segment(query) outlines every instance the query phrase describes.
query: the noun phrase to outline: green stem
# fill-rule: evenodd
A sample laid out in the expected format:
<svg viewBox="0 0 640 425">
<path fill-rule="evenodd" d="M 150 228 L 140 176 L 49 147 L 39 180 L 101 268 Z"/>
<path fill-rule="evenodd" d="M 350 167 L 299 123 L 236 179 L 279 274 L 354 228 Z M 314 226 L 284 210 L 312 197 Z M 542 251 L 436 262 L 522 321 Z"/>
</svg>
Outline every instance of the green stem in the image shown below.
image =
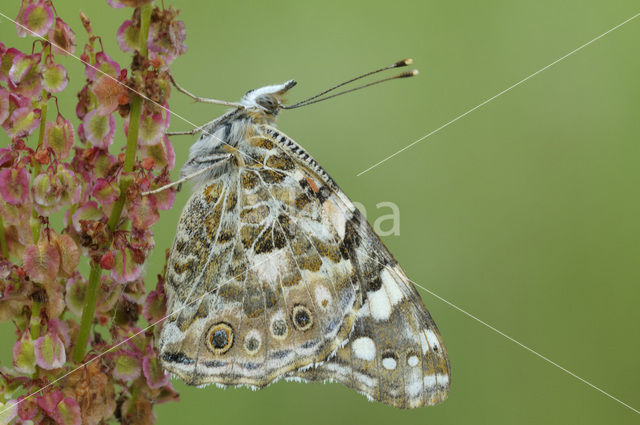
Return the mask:
<svg viewBox="0 0 640 425">
<path fill-rule="evenodd" d="M 30 330 L 31 336 L 34 340 L 38 338 L 40 333 L 40 316 L 41 306 L 40 302 L 34 301 L 32 308 L 32 313 L 30 322 Z"/>
<path fill-rule="evenodd" d="M 43 143 L 46 125 L 46 121 L 48 106 L 48 99 L 49 93 L 44 90 L 42 94 L 43 98 L 47 97 L 44 104 L 41 108 L 41 112 L 38 142 L 36 150 L 40 149 Z M 31 227 L 34 243 L 38 243 L 40 236 L 41 229 L 41 225 L 37 211 L 33 207 L 32 213 Z M 34 178 L 39 175 L 41 170 L 41 166 L 39 162 L 35 161 L 34 170 Z"/>
<path fill-rule="evenodd" d="M 140 53 L 145 59 L 148 55 L 148 48 L 147 41 L 150 23 L 151 14 L 153 9 L 152 6 L 152 1 L 142 6 L 141 13 L 141 24 L 139 46 L 140 44 Z"/>
<path fill-rule="evenodd" d="M 84 358 L 94 317 L 98 288 L 102 271 L 100 264 L 94 263 L 91 268 L 80 328 L 73 354 L 73 360 L 78 363 Z M 137 146 L 142 100 L 139 96 L 133 95 L 131 103 L 129 119 L 129 130 L 125 152 L 125 156 L 122 173 L 130 173 L 133 169 Z M 114 232 L 117 228 L 126 199 L 126 192 L 132 180 L 120 177 L 120 196 L 113 207 L 108 222 L 109 231 Z M 151 2 L 142 7 L 142 16 L 140 36 L 141 53 L 146 57 L 147 53 L 147 40 L 152 8 Z"/>
<path fill-rule="evenodd" d="M 76 342 L 73 354 L 73 360 L 78 363 L 82 361 L 84 357 L 86 348 L 89 340 L 89 335 L 93 321 L 101 272 L 102 270 L 99 263 L 97 264 L 93 264 L 90 273 L 89 279 L 81 321 L 81 325 Z"/>
<path fill-rule="evenodd" d="M 129 130 L 124 162 L 122 172 L 127 173 L 132 172 L 137 146 L 137 141 L 142 100 L 139 96 L 135 95 L 132 100 L 131 104 Z M 131 182 L 125 175 L 125 178 L 120 177 L 120 196 L 113 208 L 108 222 L 108 226 L 111 232 L 115 231 L 123 209 L 126 199 L 126 192 Z"/>
<path fill-rule="evenodd" d="M 2 216 L 0 216 L 0 246 L 1 252 L 3 257 L 8 260 L 9 258 L 8 248 L 6 242 L 5 232 L 4 227 Z"/>
<path fill-rule="evenodd" d="M 136 402 L 139 395 L 140 390 L 138 385 L 133 385 L 130 401 L 129 408 L 128 407 L 127 415 L 132 415 L 134 412 L 136 408 Z"/>
</svg>

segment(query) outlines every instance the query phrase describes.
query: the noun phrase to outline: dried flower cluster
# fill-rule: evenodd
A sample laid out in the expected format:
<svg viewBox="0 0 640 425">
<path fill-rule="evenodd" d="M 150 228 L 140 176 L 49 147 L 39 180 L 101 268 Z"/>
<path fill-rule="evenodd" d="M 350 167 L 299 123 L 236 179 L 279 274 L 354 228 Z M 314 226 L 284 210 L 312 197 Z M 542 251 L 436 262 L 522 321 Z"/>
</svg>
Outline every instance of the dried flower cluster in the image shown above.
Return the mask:
<svg viewBox="0 0 640 425">
<path fill-rule="evenodd" d="M 159 218 L 158 210 L 171 208 L 175 194 L 170 190 L 144 197 L 140 193 L 167 184 L 176 157 L 165 133 L 169 124 L 168 101 L 171 86 L 167 67 L 184 51 L 185 28 L 174 9 L 153 5 L 150 0 L 106 0 L 113 8 L 133 7 L 133 15 L 116 30 L 119 48 L 132 54 L 131 66 L 123 68 L 103 48 L 99 37 L 93 33 L 89 18 L 80 14 L 88 39 L 79 55 L 85 63 L 86 82 L 80 90 L 74 117 L 59 110 L 56 94 L 68 88 L 67 70 L 55 60 L 76 48 L 75 33 L 57 14 L 51 0 L 23 0 L 16 20 L 19 37 L 34 37 L 33 50 L 26 53 L 0 43 L 0 123 L 12 142 L 0 150 L 0 320 L 15 323 L 16 336 L 11 367 L 0 367 L 0 424 L 15 423 L 55 424 L 97 424 L 116 419 L 125 424 L 149 424 L 154 422 L 153 405 L 178 398 L 158 361 L 154 347 L 154 328 L 142 332 L 140 315 L 151 324 L 165 315 L 163 276 L 159 276 L 156 289 L 146 294 L 142 274 L 143 266 L 154 241 L 152 227 Z M 124 119 L 124 129 L 117 128 L 116 113 Z M 81 273 L 82 263 L 88 261 L 88 273 Z"/>
</svg>

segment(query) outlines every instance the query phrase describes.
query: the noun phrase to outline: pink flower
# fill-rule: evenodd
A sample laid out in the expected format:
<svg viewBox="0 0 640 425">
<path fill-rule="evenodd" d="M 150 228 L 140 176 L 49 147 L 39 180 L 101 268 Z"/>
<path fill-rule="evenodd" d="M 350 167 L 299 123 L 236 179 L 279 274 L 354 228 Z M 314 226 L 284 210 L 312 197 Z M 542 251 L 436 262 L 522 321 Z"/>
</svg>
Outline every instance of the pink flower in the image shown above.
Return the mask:
<svg viewBox="0 0 640 425">
<path fill-rule="evenodd" d="M 142 271 L 142 267 L 134 261 L 133 255 L 130 249 L 124 248 L 116 251 L 115 264 L 114 268 L 111 270 L 110 275 L 115 282 L 123 284 L 137 280 L 140 276 Z"/>
<path fill-rule="evenodd" d="M 148 146 L 156 144 L 162 141 L 162 139 L 167 129 L 167 123 L 163 118 L 161 113 L 143 113 L 140 120 L 138 138 L 138 144 L 141 146 Z"/>
<path fill-rule="evenodd" d="M 51 281 L 56 278 L 60 265 L 60 255 L 56 246 L 48 242 L 45 237 L 36 245 L 30 245 L 25 249 L 23 261 L 24 261 L 23 267 L 31 279 L 40 283 Z"/>
<path fill-rule="evenodd" d="M 155 290 L 149 292 L 146 298 L 142 312 L 144 318 L 150 323 L 154 323 L 162 319 L 166 314 L 166 297 L 162 282 L 159 276 Z"/>
<path fill-rule="evenodd" d="M 132 25 L 132 20 L 125 20 L 118 30 L 117 35 L 117 40 L 118 44 L 122 51 L 127 52 L 132 52 L 139 48 L 139 28 Z"/>
<path fill-rule="evenodd" d="M 28 5 L 22 14 L 19 22 L 30 31 L 28 31 L 19 26 L 17 26 L 19 36 L 33 35 L 33 33 L 39 36 L 44 36 L 49 30 L 53 24 L 54 16 L 53 12 L 49 6 L 43 1 L 38 1 L 29 5 Z"/>
<path fill-rule="evenodd" d="M 128 205 L 128 213 L 132 221 L 133 226 L 140 229 L 147 229 L 158 221 L 159 217 L 156 198 L 151 196 L 140 196 L 131 201 Z"/>
<path fill-rule="evenodd" d="M 47 415 L 53 419 L 60 425 L 79 425 L 82 423 L 82 419 L 79 405 L 73 398 L 64 396 L 60 390 L 55 390 L 36 397 L 37 404 Z"/>
<path fill-rule="evenodd" d="M 74 33 L 66 23 L 59 18 L 56 18 L 55 24 L 49 32 L 49 39 L 52 45 L 52 49 L 54 53 L 59 54 L 66 55 L 75 51 L 75 46 L 76 42 Z"/>
<path fill-rule="evenodd" d="M 36 339 L 34 343 L 36 362 L 39 367 L 49 370 L 53 369 L 57 369 L 63 366 L 66 360 L 66 356 L 64 344 L 60 338 L 56 333 L 48 331 L 48 332 Z"/>
<path fill-rule="evenodd" d="M 169 169 L 173 169 L 175 162 L 175 153 L 171 144 L 166 136 L 163 136 L 161 141 L 152 145 L 145 145 L 141 146 L 140 150 L 144 157 L 153 160 L 151 169 L 160 170 L 166 167 Z"/>
<path fill-rule="evenodd" d="M 74 129 L 71 122 L 60 115 L 58 115 L 55 123 L 51 122 L 47 122 L 45 129 L 44 147 L 51 148 L 55 153 L 58 160 L 61 161 L 65 159 L 69 154 L 74 142 Z"/>
<path fill-rule="evenodd" d="M 138 7 L 143 5 L 147 3 L 152 0 L 107 0 L 107 2 L 111 7 L 116 8 L 121 8 L 126 6 L 133 7 Z"/>
<path fill-rule="evenodd" d="M 98 221 L 104 219 L 104 215 L 100 209 L 97 203 L 93 201 L 89 201 L 84 203 L 78 207 L 76 211 L 72 217 L 72 224 L 75 231 L 79 233 L 81 232 L 81 227 L 80 220 Z"/>
<path fill-rule="evenodd" d="M 20 53 L 13 56 L 13 62 L 9 71 L 9 78 L 11 83 L 15 84 L 19 84 L 32 69 L 40 62 L 41 54 L 27 55 Z"/>
<path fill-rule="evenodd" d="M 102 204 L 111 204 L 117 200 L 120 195 L 120 190 L 118 186 L 104 178 L 98 178 L 94 186 L 93 190 L 92 195 L 96 200 Z"/>
<path fill-rule="evenodd" d="M 69 349 L 71 341 L 69 331 L 69 327 L 66 322 L 53 318 L 48 320 L 47 327 L 61 339 L 65 347 Z"/>
<path fill-rule="evenodd" d="M 68 277 L 72 276 L 74 272 L 77 268 L 80 260 L 80 251 L 77 244 L 68 234 L 62 234 L 55 237 L 55 243 L 60 255 L 60 271 L 62 275 Z"/>
<path fill-rule="evenodd" d="M 82 418 L 80 408 L 77 401 L 70 397 L 66 397 L 60 401 L 56 407 L 56 411 L 53 417 L 60 425 L 82 425 Z"/>
<path fill-rule="evenodd" d="M 85 73 L 88 79 L 92 81 L 96 80 L 97 77 L 107 74 L 117 79 L 121 72 L 119 64 L 108 55 L 104 52 L 98 52 L 96 55 L 96 62 L 94 66 L 86 66 Z"/>
<path fill-rule="evenodd" d="M 9 48 L 1 54 L 0 71 L 0 81 L 5 83 L 9 83 L 9 73 L 12 67 L 15 58 L 21 56 L 26 56 L 17 49 L 13 48 Z"/>
<path fill-rule="evenodd" d="M 114 361 L 115 365 L 113 371 L 114 378 L 124 381 L 132 381 L 139 377 L 141 373 L 141 362 L 139 356 L 129 351 L 121 350 L 114 357 Z"/>
<path fill-rule="evenodd" d="M 18 398 L 18 416 L 24 421 L 30 420 L 34 418 L 38 414 L 39 410 L 37 403 L 36 398 L 32 397 L 22 396 Z"/>
<path fill-rule="evenodd" d="M 121 96 L 126 93 L 122 85 L 112 77 L 108 75 L 99 75 L 91 86 L 91 90 L 98 102 L 97 113 L 101 116 L 109 115 L 117 109 Z"/>
<path fill-rule="evenodd" d="M 19 372 L 30 375 L 35 372 L 36 361 L 34 349 L 34 343 L 28 331 L 25 331 L 13 346 L 13 364 L 15 369 Z"/>
<path fill-rule="evenodd" d="M 8 204 L 19 205 L 24 204 L 28 201 L 29 195 L 29 176 L 25 167 L 21 167 L 17 168 L 5 168 L 0 171 L 0 194 Z"/>
<path fill-rule="evenodd" d="M 3 124 L 4 122 L 9 116 L 10 111 L 9 94 L 8 90 L 5 88 L 0 86 L 0 124 Z"/>
<path fill-rule="evenodd" d="M 39 109 L 33 110 L 29 107 L 21 107 L 14 110 L 9 119 L 9 135 L 14 139 L 27 136 L 33 132 L 40 124 L 40 116 L 41 114 Z"/>
<path fill-rule="evenodd" d="M 152 389 L 158 389 L 168 384 L 170 376 L 161 366 L 158 357 L 153 348 L 152 345 L 147 345 L 146 353 L 142 361 L 142 370 L 148 386 Z"/>
<path fill-rule="evenodd" d="M 148 41 L 149 51 L 155 53 L 159 59 L 163 59 L 166 65 L 171 63 L 180 55 L 186 52 L 186 47 L 184 43 L 186 36 L 186 29 L 183 21 L 172 20 L 177 13 L 171 9 L 167 9 L 161 16 L 150 28 Z"/>
<path fill-rule="evenodd" d="M 17 416 L 18 412 L 19 405 L 17 401 L 13 399 L 11 399 L 4 402 L 0 402 L 0 423 L 5 424 L 9 423 Z"/>
<path fill-rule="evenodd" d="M 97 110 L 92 110 L 85 115 L 83 122 L 83 127 L 84 133 L 88 141 L 93 145 L 106 150 L 113 142 L 115 130 L 115 120 L 112 115 L 102 116 L 98 114 Z"/>
<path fill-rule="evenodd" d="M 80 316 L 82 313 L 87 284 L 79 274 L 67 280 L 65 291 L 65 303 L 68 309 L 75 315 Z"/>
<path fill-rule="evenodd" d="M 68 78 L 66 70 L 62 65 L 52 63 L 44 66 L 42 70 L 42 80 L 44 89 L 52 93 L 62 92 L 66 86 L 68 82 Z"/>
</svg>

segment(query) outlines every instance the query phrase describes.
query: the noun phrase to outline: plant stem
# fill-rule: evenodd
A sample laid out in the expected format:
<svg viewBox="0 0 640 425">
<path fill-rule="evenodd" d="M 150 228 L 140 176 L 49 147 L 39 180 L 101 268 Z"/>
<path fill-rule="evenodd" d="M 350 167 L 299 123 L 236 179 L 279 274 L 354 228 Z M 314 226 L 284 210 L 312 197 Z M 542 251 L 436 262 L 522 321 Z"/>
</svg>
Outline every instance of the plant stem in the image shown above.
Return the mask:
<svg viewBox="0 0 640 425">
<path fill-rule="evenodd" d="M 45 91 L 42 91 L 43 98 L 48 98 L 44 102 L 44 104 L 41 108 L 41 112 L 38 142 L 36 150 L 40 149 L 43 143 L 46 125 L 46 121 L 48 106 L 48 99 L 49 93 Z M 38 244 L 41 229 L 41 225 L 38 214 L 35 208 L 32 208 L 32 214 L 31 227 L 34 243 Z M 39 162 L 35 161 L 34 168 L 34 177 L 36 177 L 40 174 L 41 166 Z"/>
<path fill-rule="evenodd" d="M 73 354 L 73 360 L 78 363 L 83 360 L 93 322 L 97 297 L 98 288 L 102 271 L 100 264 L 94 263 L 91 268 L 81 321 L 80 329 Z M 122 173 L 130 173 L 133 169 L 137 147 L 142 98 L 137 95 L 133 94 L 131 104 L 129 118 L 129 130 L 125 152 L 125 156 Z M 117 228 L 126 199 L 127 190 L 131 182 L 128 178 L 123 178 L 121 174 L 120 181 L 120 196 L 113 207 L 108 222 L 109 231 L 114 232 Z M 147 40 L 152 8 L 152 4 L 148 3 L 142 6 L 140 39 L 141 53 L 146 57 L 148 52 L 147 47 Z"/>
<path fill-rule="evenodd" d="M 8 248 L 6 242 L 5 232 L 4 227 L 2 216 L 0 216 L 0 246 L 1 252 L 3 257 L 8 260 L 9 258 Z"/>
<path fill-rule="evenodd" d="M 31 319 L 30 320 L 30 331 L 32 339 L 37 339 L 40 335 L 40 316 L 41 306 L 40 302 L 34 301 L 33 303 Z"/>
<path fill-rule="evenodd" d="M 100 264 L 93 264 L 91 268 L 90 274 L 81 321 L 81 325 L 73 352 L 73 360 L 78 363 L 82 361 L 84 357 L 95 312 L 95 306 L 97 298 L 98 286 L 102 269 L 101 270 Z"/>
<path fill-rule="evenodd" d="M 130 113 L 129 130 L 124 162 L 122 172 L 127 173 L 132 172 L 137 146 L 137 142 L 142 99 L 135 94 L 131 103 Z M 129 179 L 120 177 L 120 196 L 113 208 L 108 222 L 108 226 L 111 232 L 115 231 L 125 203 L 127 190 L 131 182 Z"/>
<path fill-rule="evenodd" d="M 148 46 L 147 41 L 150 23 L 151 14 L 153 9 L 152 6 L 152 1 L 142 6 L 141 15 L 141 19 L 140 38 L 139 42 L 140 48 L 140 53 L 145 59 L 148 55 Z"/>
</svg>

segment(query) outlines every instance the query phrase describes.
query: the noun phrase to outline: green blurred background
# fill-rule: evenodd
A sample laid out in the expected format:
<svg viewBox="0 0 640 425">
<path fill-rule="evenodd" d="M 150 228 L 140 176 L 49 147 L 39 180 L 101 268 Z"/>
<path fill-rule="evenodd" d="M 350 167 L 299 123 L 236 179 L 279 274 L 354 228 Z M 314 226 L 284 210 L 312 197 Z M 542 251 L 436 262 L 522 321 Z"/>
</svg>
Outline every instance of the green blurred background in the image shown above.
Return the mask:
<svg viewBox="0 0 640 425">
<path fill-rule="evenodd" d="M 401 208 L 400 234 L 384 240 L 413 280 L 631 405 L 640 409 L 640 286 L 640 205 L 638 186 L 640 179 L 640 17 L 359 178 L 356 174 L 640 11 L 637 0 L 595 1 L 576 0 L 396 1 L 251 2 L 164 0 L 179 9 L 186 24 L 188 52 L 174 63 L 172 73 L 184 86 L 202 96 L 236 100 L 249 89 L 294 78 L 300 83 L 289 95 L 294 102 L 348 78 L 405 57 L 413 57 L 421 72 L 418 78 L 393 82 L 306 108 L 282 112 L 278 126 L 310 151 L 353 199 L 366 205 L 370 221 L 390 211 L 376 208 L 378 202 L 393 201 Z M 246 389 L 190 388 L 175 380 L 182 401 L 157 406 L 158 424 L 187 423 L 422 424 L 637 423 L 640 416 L 425 292 L 423 298 L 442 332 L 452 363 L 452 387 L 449 399 L 440 406 L 404 412 L 373 402 L 339 384 L 304 384 L 280 382 L 256 393 Z M 112 9 L 103 1 L 81 2 L 56 0 L 57 12 L 77 31 L 79 50 L 86 39 L 78 17 L 79 8 L 89 15 L 109 54 L 127 66 L 130 58 L 120 52 L 114 39 L 119 24 L 130 16 L 130 9 Z M 183 190 L 155 228 L 157 245 L 147 267 L 148 285 L 154 284 L 189 189 Z M 219 106 L 196 104 L 174 92 L 170 108 L 198 124 L 224 112 Z M 83 65 L 72 59 L 63 60 L 73 78 L 61 101 L 68 117 L 74 117 L 75 93 L 83 81 Z M 13 24 L 1 20 L 0 41 L 24 48 L 32 42 L 17 38 Z M 11 326 L 2 326 L 0 361 L 10 361 L 12 340 Z M 179 171 L 192 139 L 174 139 Z M 18 2 L 3 1 L 1 11 L 14 18 Z M 173 117 L 172 130 L 190 129 L 189 125 Z"/>
</svg>

